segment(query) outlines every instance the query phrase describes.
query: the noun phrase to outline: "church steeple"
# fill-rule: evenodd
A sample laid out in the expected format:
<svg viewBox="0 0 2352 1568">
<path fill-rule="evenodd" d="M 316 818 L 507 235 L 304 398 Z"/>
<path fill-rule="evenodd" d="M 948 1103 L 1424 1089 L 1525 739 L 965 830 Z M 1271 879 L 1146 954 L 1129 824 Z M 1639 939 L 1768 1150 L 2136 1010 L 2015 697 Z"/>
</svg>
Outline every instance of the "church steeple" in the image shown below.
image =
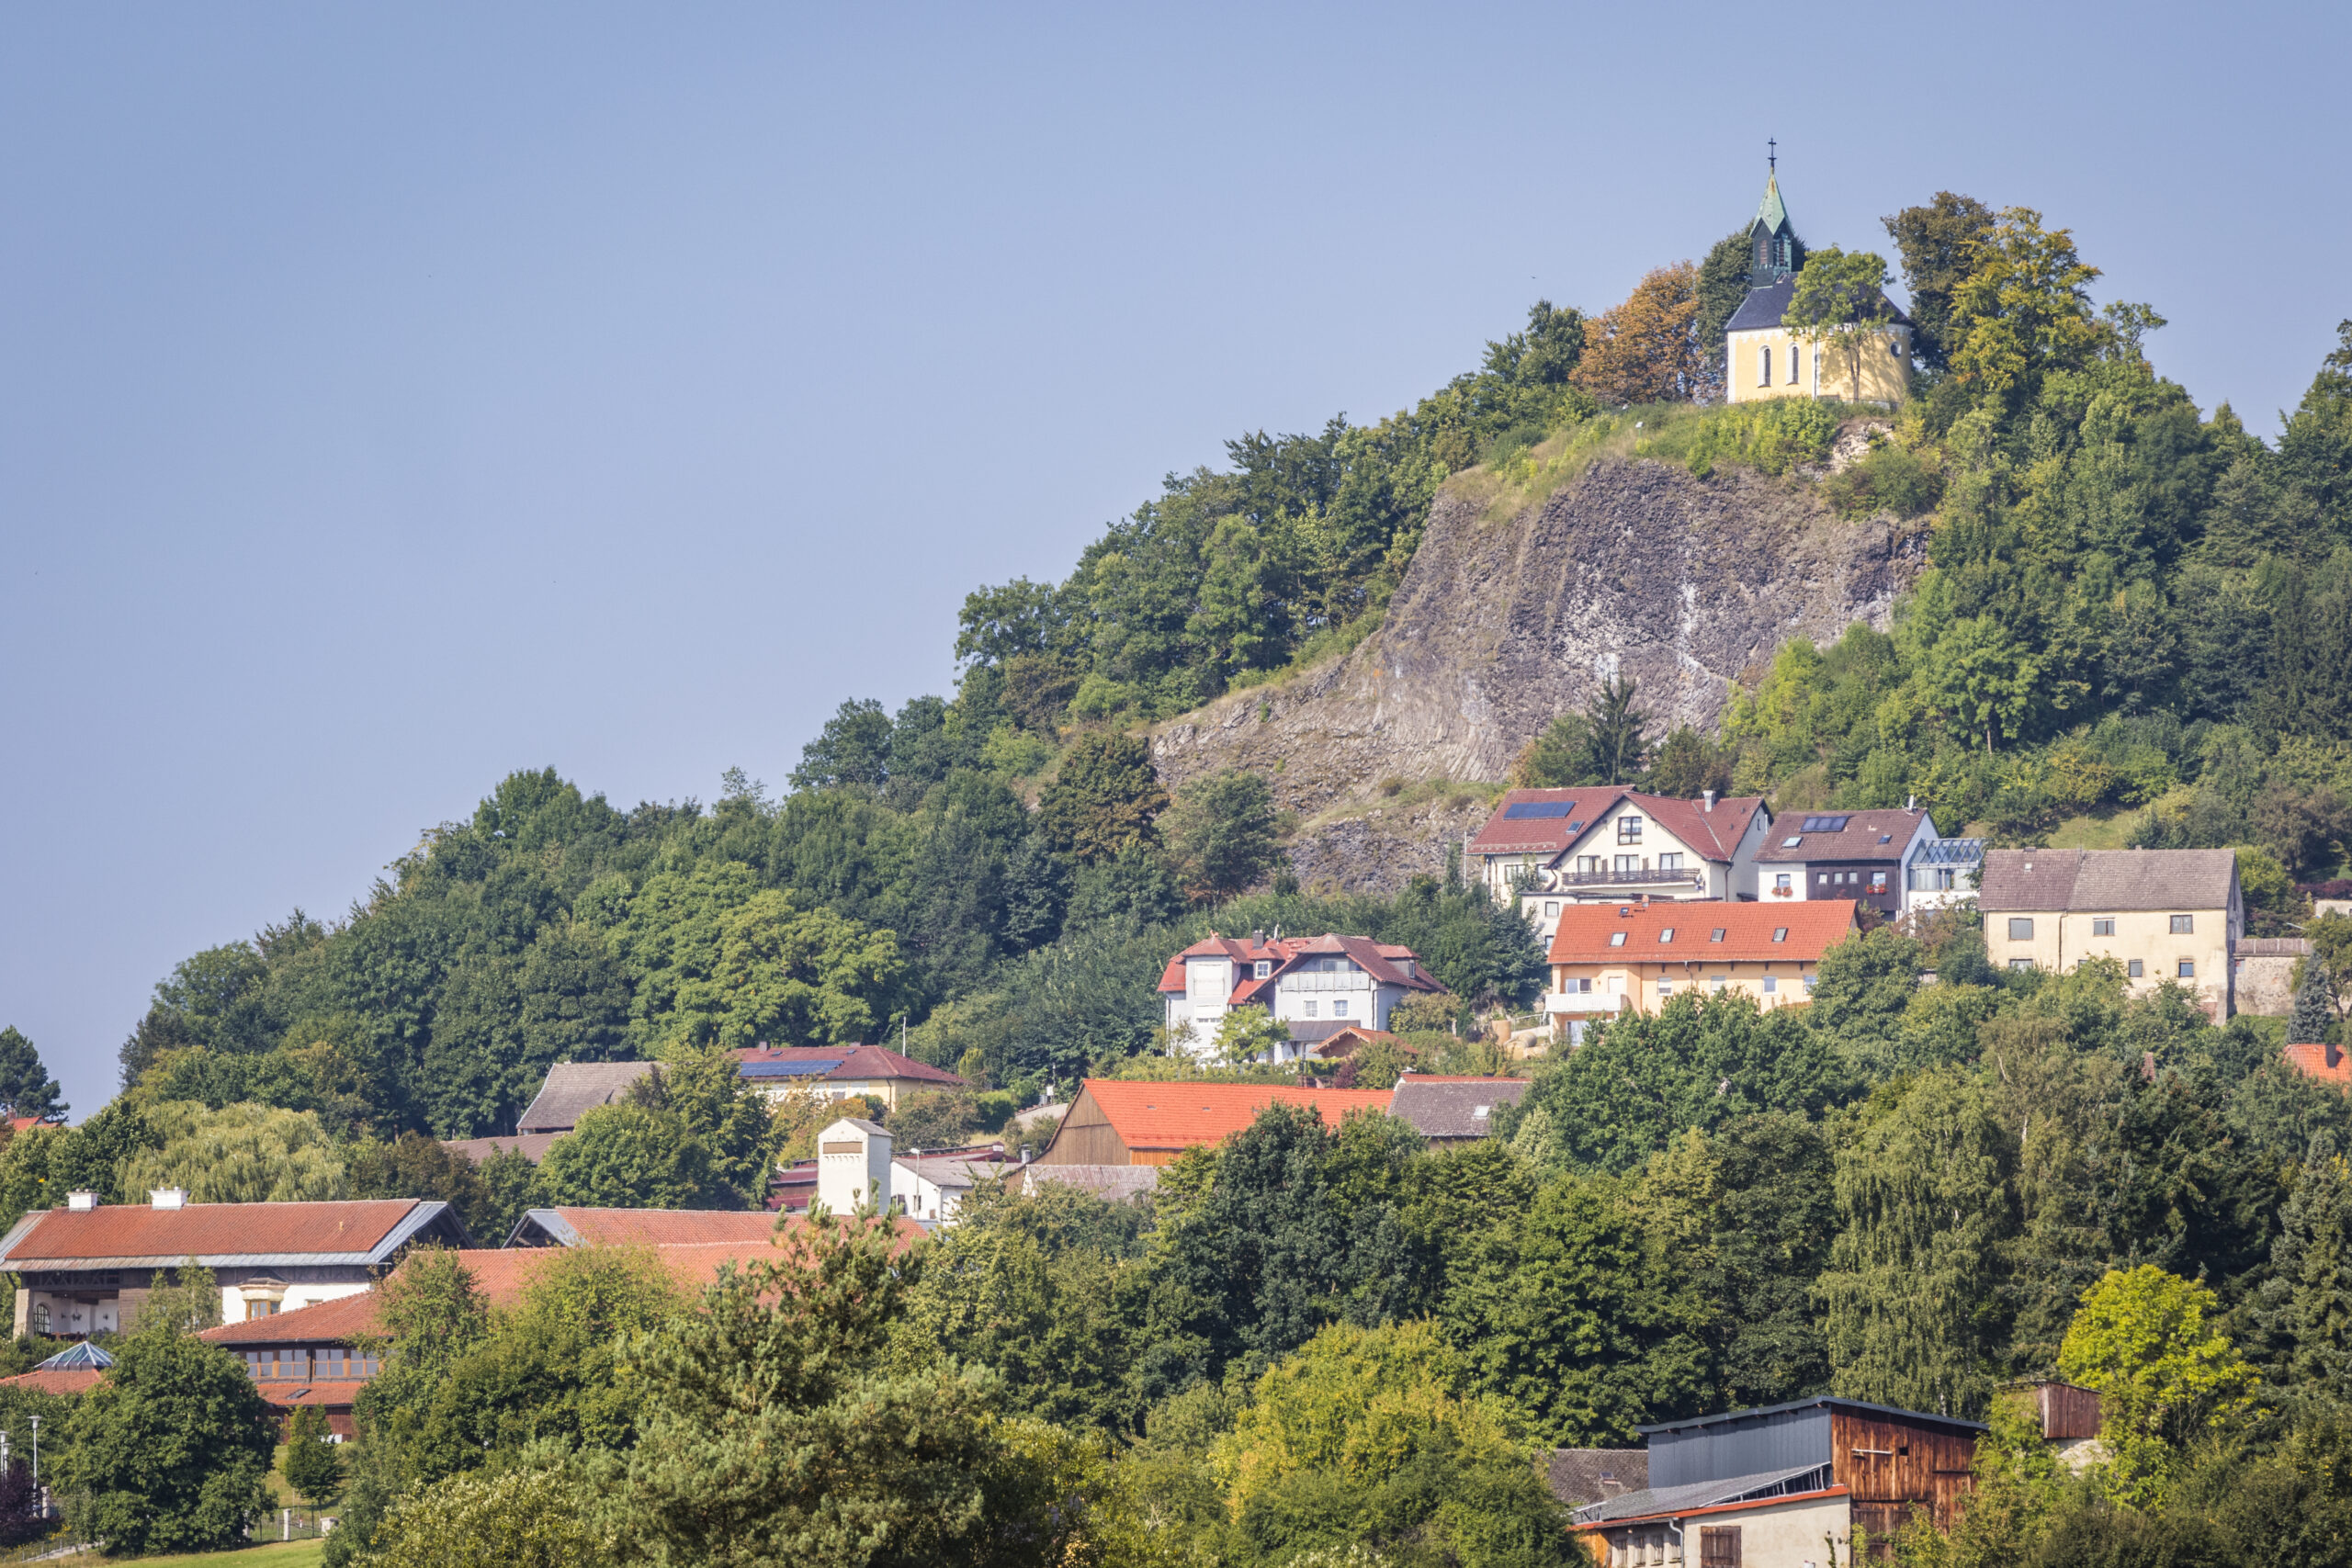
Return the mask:
<svg viewBox="0 0 2352 1568">
<path fill-rule="evenodd" d="M 1768 185 L 1750 231 L 1750 288 L 1766 288 L 1792 275 L 1802 252 L 1778 186 L 1776 144 L 1767 143 L 1775 150 L 1768 156 Z"/>
</svg>

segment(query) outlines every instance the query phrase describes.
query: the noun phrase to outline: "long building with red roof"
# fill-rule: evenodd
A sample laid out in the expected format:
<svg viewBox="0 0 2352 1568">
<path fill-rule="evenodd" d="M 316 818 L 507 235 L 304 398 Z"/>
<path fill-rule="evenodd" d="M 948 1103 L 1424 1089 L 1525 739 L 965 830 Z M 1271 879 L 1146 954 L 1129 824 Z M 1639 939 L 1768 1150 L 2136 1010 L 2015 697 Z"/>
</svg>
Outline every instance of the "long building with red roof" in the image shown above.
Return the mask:
<svg viewBox="0 0 2352 1568">
<path fill-rule="evenodd" d="M 1576 1039 L 1586 1022 L 1624 1012 L 1657 1013 L 1679 994 L 1746 994 L 1766 1010 L 1809 1001 L 1822 955 L 1859 930 L 1853 903 L 1814 900 L 1780 904 L 1636 900 L 1612 905 L 1577 905 L 1563 912 L 1548 953 L 1554 979 L 1544 1010 Z"/>
<path fill-rule="evenodd" d="M 1310 1109 L 1334 1128 L 1350 1112 L 1387 1111 L 1393 1097 L 1390 1090 L 1320 1089 L 1273 1084 L 1208 1083 L 1186 1080 L 1145 1081 L 1087 1079 L 1037 1163 L 1044 1165 L 1120 1166 L 1169 1164 L 1189 1148 L 1214 1145 L 1251 1125 L 1262 1111 L 1275 1103 Z"/>
</svg>

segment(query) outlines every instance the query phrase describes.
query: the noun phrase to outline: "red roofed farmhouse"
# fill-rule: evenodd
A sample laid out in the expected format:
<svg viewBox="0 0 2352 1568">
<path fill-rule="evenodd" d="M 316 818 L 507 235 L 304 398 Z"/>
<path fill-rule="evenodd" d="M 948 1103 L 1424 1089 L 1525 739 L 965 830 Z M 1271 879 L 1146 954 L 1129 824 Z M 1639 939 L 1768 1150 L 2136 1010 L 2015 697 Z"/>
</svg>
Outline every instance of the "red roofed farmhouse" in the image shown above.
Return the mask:
<svg viewBox="0 0 2352 1568">
<path fill-rule="evenodd" d="M 1392 1009 L 1409 994 L 1443 992 L 1410 948 L 1339 934 L 1288 939 L 1254 932 L 1248 939 L 1213 936 L 1182 951 L 1169 962 L 1159 987 L 1171 1035 L 1190 1030 L 1193 1053 L 1204 1055 L 1219 1023 L 1233 1008 L 1263 1007 L 1286 1026 L 1295 1047 L 1278 1060 L 1306 1055 L 1327 1036 L 1354 1025 L 1385 1030 Z"/>
<path fill-rule="evenodd" d="M 1349 1111 L 1387 1111 L 1392 1098 L 1389 1090 L 1312 1089 L 1276 1085 L 1088 1079 L 1060 1123 L 1052 1143 L 1035 1162 L 1042 1165 L 1116 1166 L 1169 1164 L 1188 1148 L 1215 1145 L 1250 1125 L 1264 1108 L 1280 1103 L 1312 1109 L 1334 1129 Z"/>
<path fill-rule="evenodd" d="M 1823 953 L 1858 931 L 1854 904 L 1811 900 L 1787 904 L 1646 902 L 1599 906 L 1577 905 L 1564 912 L 1549 950 L 1554 987 L 1544 1000 L 1545 1011 L 1576 1040 L 1588 1021 L 1626 1011 L 1655 1013 L 1683 991 L 1747 994 L 1767 1010 L 1808 1000 Z"/>
<path fill-rule="evenodd" d="M 413 1200 L 187 1205 L 175 1191 L 156 1193 L 149 1205 L 101 1206 L 87 1193 L 74 1193 L 67 1208 L 29 1213 L 0 1240 L 0 1269 L 20 1275 L 14 1330 L 75 1337 L 131 1327 L 147 1294 L 190 1258 L 216 1273 L 225 1321 L 257 1318 L 368 1291 L 374 1275 L 413 1243 L 427 1239 L 463 1247 L 471 1242 L 447 1203 Z"/>
<path fill-rule="evenodd" d="M 1694 801 L 1597 785 L 1574 789 L 1516 789 L 1508 792 L 1467 850 L 1493 895 L 1501 903 L 1514 900 L 1548 942 L 1564 909 L 1584 901 L 1615 901 L 1639 897 L 1691 900 L 1753 898 L 1758 895 L 1756 859 L 1772 822 L 1761 797 L 1716 798 L 1711 791 Z"/>
</svg>

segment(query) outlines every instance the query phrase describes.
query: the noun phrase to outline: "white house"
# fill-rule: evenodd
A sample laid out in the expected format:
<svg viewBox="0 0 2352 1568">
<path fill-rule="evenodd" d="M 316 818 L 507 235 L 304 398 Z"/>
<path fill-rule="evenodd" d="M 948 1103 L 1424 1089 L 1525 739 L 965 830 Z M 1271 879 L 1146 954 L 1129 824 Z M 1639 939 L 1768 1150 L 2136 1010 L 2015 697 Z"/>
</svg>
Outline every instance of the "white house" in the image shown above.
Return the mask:
<svg viewBox="0 0 2352 1568">
<path fill-rule="evenodd" d="M 835 1215 L 846 1214 L 864 1202 L 878 1210 L 887 1210 L 894 1194 L 892 1134 L 878 1124 L 861 1118 L 842 1118 L 825 1127 L 820 1134 L 816 1199 Z"/>
<path fill-rule="evenodd" d="M 1510 790 L 1467 848 L 1467 857 L 1498 901 L 1514 902 L 1547 943 L 1557 928 L 1562 909 L 1577 902 L 1611 902 L 1645 896 L 1652 899 L 1723 900 L 1757 897 L 1756 860 L 1772 823 L 1762 797 L 1717 798 L 1711 791 L 1693 800 L 1598 786 L 1574 789 Z"/>
<path fill-rule="evenodd" d="M 1188 1034 L 1195 1055 L 1210 1055 L 1217 1027 L 1233 1008 L 1261 1007 L 1287 1027 L 1291 1044 L 1277 1059 L 1293 1059 L 1332 1032 L 1352 1025 L 1385 1030 L 1394 1007 L 1410 994 L 1443 992 L 1408 947 L 1377 943 L 1367 938 L 1336 934 L 1288 939 L 1255 931 L 1247 939 L 1212 936 L 1170 958 L 1159 987 L 1170 1035 Z"/>
</svg>

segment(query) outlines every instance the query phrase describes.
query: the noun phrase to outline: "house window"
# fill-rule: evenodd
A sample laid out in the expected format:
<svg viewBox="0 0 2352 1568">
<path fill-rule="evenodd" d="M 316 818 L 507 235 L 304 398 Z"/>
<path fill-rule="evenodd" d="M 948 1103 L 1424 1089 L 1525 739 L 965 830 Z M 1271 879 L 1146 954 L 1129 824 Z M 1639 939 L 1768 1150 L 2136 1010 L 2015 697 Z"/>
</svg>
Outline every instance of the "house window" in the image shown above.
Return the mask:
<svg viewBox="0 0 2352 1568">
<path fill-rule="evenodd" d="M 1584 855 L 1577 858 L 1577 870 L 1580 874 L 1597 874 L 1602 870 L 1602 857 L 1598 855 Z"/>
<path fill-rule="evenodd" d="M 1662 928 L 1658 936 L 1658 941 L 1662 943 L 1669 943 L 1674 940 L 1675 928 Z"/>
<path fill-rule="evenodd" d="M 2031 941 L 2034 935 L 2034 920 L 2030 918 L 2010 918 L 2007 921 L 2007 936 L 2010 941 Z"/>
<path fill-rule="evenodd" d="M 264 1300 L 246 1303 L 246 1317 L 248 1321 L 265 1318 L 272 1314 L 275 1309 L 275 1303 Z"/>
<path fill-rule="evenodd" d="M 1622 854 L 1615 857 L 1614 867 L 1616 874 L 1622 876 L 1637 874 L 1641 869 L 1639 857 L 1632 854 Z"/>
<path fill-rule="evenodd" d="M 1592 980 L 1589 977 L 1572 977 L 1562 981 L 1562 993 L 1575 995 L 1590 994 L 1592 987 Z"/>
<path fill-rule="evenodd" d="M 2013 958 L 2008 961 L 2008 968 L 2014 971 L 2025 971 L 2033 968 L 2032 960 L 2024 958 Z"/>
<path fill-rule="evenodd" d="M 1760 347 L 1758 363 L 1759 372 L 1758 385 L 1768 387 L 1771 385 L 1771 349 L 1769 344 Z"/>
<path fill-rule="evenodd" d="M 2177 977 L 2184 979 L 2195 978 L 2196 967 L 2193 960 L 2182 959 L 2177 963 Z"/>
<path fill-rule="evenodd" d="M 1657 983 L 1657 995 L 1661 998 L 1666 998 L 1672 994 L 1674 987 L 1674 981 L 1668 978 L 1661 977 Z"/>
<path fill-rule="evenodd" d="M 1829 886 L 1832 878 L 1828 873 L 1819 874 L 1818 880 L 1820 886 Z"/>
<path fill-rule="evenodd" d="M 1643 840 L 1644 818 L 1638 815 L 1629 814 L 1620 818 L 1617 822 L 1617 839 L 1620 843 L 1637 843 Z"/>
<path fill-rule="evenodd" d="M 47 1303 L 36 1301 L 33 1304 L 28 1314 L 31 1329 L 36 1334 L 45 1336 L 51 1331 L 51 1311 Z"/>
<path fill-rule="evenodd" d="M 1682 863 L 1682 855 L 1677 852 L 1673 853 L 1661 853 L 1657 858 L 1657 868 L 1663 872 L 1680 871 Z"/>
<path fill-rule="evenodd" d="M 1711 992 L 1720 993 L 1724 989 L 1726 983 L 1726 977 L 1722 976 L 1714 976 L 1709 977 L 1709 985 Z"/>
<path fill-rule="evenodd" d="M 1555 901 L 1546 901 L 1544 906 L 1544 915 L 1546 919 L 1556 918 L 1559 913 L 1559 903 Z"/>
<path fill-rule="evenodd" d="M 2170 934 L 2180 935 L 2193 934 L 2193 916 L 2183 914 L 2170 916 Z"/>
<path fill-rule="evenodd" d="M 1821 375 L 1822 351 L 1816 349 L 1813 355 L 1813 382 L 1816 389 L 1820 386 Z"/>
<path fill-rule="evenodd" d="M 2127 962 L 2127 972 L 2130 978 L 2137 979 L 2144 976 L 2144 961 L 2138 959 L 2132 959 Z"/>
<path fill-rule="evenodd" d="M 1609 944 L 1613 947 L 1620 947 L 1625 944 L 1626 932 L 1620 931 L 1611 933 Z"/>
<path fill-rule="evenodd" d="M 1258 961 L 1254 965 L 1253 975 L 1255 978 L 1263 979 L 1270 976 L 1272 968 L 1271 961 Z"/>
<path fill-rule="evenodd" d="M 1334 998 L 1332 1013 L 1333 1018 L 1340 1018 L 1348 1016 L 1349 1004 L 1348 998 Z"/>
<path fill-rule="evenodd" d="M 1304 1002 L 1305 1016 L 1308 1018 L 1316 1018 L 1318 1014 L 1318 1003 L 1315 1000 L 1310 999 Z"/>
<path fill-rule="evenodd" d="M 1806 975 L 1802 977 L 1802 986 L 1804 992 L 1809 996 L 1813 994 L 1815 988 L 1816 981 L 1816 976 L 1812 975 Z"/>
<path fill-rule="evenodd" d="M 1741 1552 L 1742 1526 L 1707 1527 L 1700 1528 L 1700 1568 L 1742 1568 Z"/>
<path fill-rule="evenodd" d="M 1883 869 L 1871 873 L 1870 890 L 1876 894 L 1883 894 L 1887 891 L 1888 873 Z"/>
<path fill-rule="evenodd" d="M 2092 921 L 2092 935 L 2096 937 L 2112 937 L 2115 933 L 2115 922 L 2112 918 L 2096 919 Z"/>
<path fill-rule="evenodd" d="M 1792 874 L 1781 873 L 1775 874 L 1774 887 L 1777 892 L 1786 893 L 1792 890 Z"/>
<path fill-rule="evenodd" d="M 1766 994 L 1777 994 L 1777 977 L 1769 975 L 1761 978 L 1761 991 Z"/>
</svg>

